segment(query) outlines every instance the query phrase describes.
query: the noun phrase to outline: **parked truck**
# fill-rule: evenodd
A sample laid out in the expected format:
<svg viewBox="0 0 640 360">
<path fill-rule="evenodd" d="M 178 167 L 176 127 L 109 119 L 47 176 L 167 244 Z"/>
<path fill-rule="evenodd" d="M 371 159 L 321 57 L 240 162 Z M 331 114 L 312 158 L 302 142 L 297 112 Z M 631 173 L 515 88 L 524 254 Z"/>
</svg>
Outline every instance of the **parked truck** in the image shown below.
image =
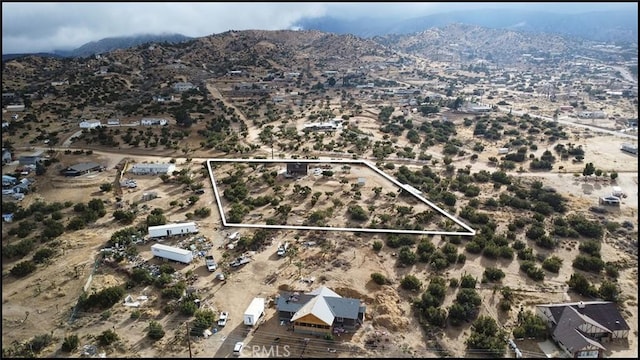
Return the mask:
<svg viewBox="0 0 640 360">
<path fill-rule="evenodd" d="M 265 298 L 254 298 L 244 313 L 243 320 L 244 318 L 244 324 L 249 326 L 253 326 L 257 324 L 260 319 L 264 314 L 265 304 Z"/>
<path fill-rule="evenodd" d="M 287 242 L 283 243 L 285 244 L 280 243 L 278 247 L 277 254 L 279 256 L 285 256 L 289 246 L 289 243 Z"/>
<path fill-rule="evenodd" d="M 251 260 L 252 259 L 244 255 L 237 258 L 232 262 L 230 264 L 231 267 L 239 267 L 250 262 Z"/>
<path fill-rule="evenodd" d="M 205 258 L 205 263 L 207 268 L 209 272 L 212 272 L 216 270 L 217 269 L 217 265 L 212 255 L 206 255 Z"/>
<path fill-rule="evenodd" d="M 180 262 L 185 264 L 189 264 L 193 259 L 193 253 L 189 250 L 179 248 L 165 245 L 161 244 L 155 244 L 151 246 L 151 250 L 154 257 L 156 257 L 175 261 Z"/>
</svg>

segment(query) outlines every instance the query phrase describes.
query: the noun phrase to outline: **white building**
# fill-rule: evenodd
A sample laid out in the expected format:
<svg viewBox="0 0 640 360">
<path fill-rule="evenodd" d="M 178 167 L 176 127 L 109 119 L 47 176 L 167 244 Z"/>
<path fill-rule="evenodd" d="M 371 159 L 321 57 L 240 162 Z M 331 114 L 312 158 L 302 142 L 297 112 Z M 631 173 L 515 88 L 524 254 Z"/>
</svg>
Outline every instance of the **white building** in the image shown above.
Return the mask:
<svg viewBox="0 0 640 360">
<path fill-rule="evenodd" d="M 150 175 L 167 174 L 171 174 L 175 169 L 175 164 L 167 163 L 139 163 L 141 164 L 136 164 L 131 168 L 130 172 L 137 175 Z"/>
<path fill-rule="evenodd" d="M 166 119 L 156 118 L 145 118 L 141 119 L 140 124 L 144 126 L 151 126 L 155 125 L 162 126 L 167 125 L 168 121 Z"/>
<path fill-rule="evenodd" d="M 7 111 L 14 111 L 12 112 L 24 111 L 25 109 L 25 105 L 7 105 L 6 108 Z"/>
<path fill-rule="evenodd" d="M 102 125 L 100 120 L 86 120 L 79 123 L 80 128 L 86 129 L 90 129 L 95 128 Z"/>
<path fill-rule="evenodd" d="M 303 131 L 336 131 L 342 128 L 342 119 L 336 118 L 326 122 L 321 122 L 306 124 L 304 126 Z"/>
<path fill-rule="evenodd" d="M 196 88 L 196 86 L 189 82 L 178 82 L 174 84 L 173 85 L 172 87 L 175 91 L 182 92 L 186 91 Z"/>
</svg>

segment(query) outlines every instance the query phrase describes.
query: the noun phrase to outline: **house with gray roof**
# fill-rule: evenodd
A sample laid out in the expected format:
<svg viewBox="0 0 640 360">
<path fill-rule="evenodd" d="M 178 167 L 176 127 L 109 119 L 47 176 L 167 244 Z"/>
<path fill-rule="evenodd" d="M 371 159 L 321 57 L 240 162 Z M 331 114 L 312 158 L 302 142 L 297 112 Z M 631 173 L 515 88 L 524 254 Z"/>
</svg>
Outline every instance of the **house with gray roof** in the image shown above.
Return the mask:
<svg viewBox="0 0 640 360">
<path fill-rule="evenodd" d="M 100 164 L 93 162 L 85 162 L 83 163 L 79 163 L 66 168 L 61 171 L 61 174 L 65 176 L 78 176 L 89 173 L 98 171 L 102 171 L 106 168 Z"/>
<path fill-rule="evenodd" d="M 599 301 L 586 302 L 582 302 L 539 305 L 536 308 L 537 315 L 546 321 L 553 339 L 570 357 L 602 357 L 606 348 L 603 344 L 613 341 L 628 338 L 630 328 L 613 302 Z"/>
<path fill-rule="evenodd" d="M 308 293 L 290 292 L 281 292 L 277 299 L 276 304 L 279 320 L 291 324 L 295 333 L 314 334 L 319 335 L 343 332 L 347 330 L 354 330 L 363 324 L 366 307 L 359 299 L 342 297 L 326 287 L 321 287 Z"/>
</svg>

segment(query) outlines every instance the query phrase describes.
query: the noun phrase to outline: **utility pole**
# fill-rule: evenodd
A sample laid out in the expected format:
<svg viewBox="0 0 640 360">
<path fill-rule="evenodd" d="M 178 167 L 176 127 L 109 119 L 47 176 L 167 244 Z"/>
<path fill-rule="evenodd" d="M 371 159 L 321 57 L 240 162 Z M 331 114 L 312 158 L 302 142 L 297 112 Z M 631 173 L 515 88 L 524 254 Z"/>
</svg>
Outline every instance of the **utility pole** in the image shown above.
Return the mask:
<svg viewBox="0 0 640 360">
<path fill-rule="evenodd" d="M 187 336 L 189 352 L 189 357 L 191 360 L 192 356 L 192 353 L 190 337 L 190 332 L 189 325 L 188 321 L 185 323 L 187 331 L 186 337 Z"/>
</svg>

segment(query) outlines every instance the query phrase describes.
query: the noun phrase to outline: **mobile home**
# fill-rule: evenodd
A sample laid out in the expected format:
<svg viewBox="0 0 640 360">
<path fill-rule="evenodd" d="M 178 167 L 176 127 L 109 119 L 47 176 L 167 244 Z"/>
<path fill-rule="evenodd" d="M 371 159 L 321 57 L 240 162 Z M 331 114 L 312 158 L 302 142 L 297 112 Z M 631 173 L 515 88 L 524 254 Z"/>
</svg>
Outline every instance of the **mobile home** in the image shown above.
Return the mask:
<svg viewBox="0 0 640 360">
<path fill-rule="evenodd" d="M 198 231 L 197 225 L 193 222 L 189 222 L 183 223 L 168 224 L 156 226 L 152 226 L 148 227 L 149 238 L 155 238 L 169 236 L 190 234 L 193 233 L 197 233 Z"/>
<path fill-rule="evenodd" d="M 193 253 L 189 250 L 179 248 L 165 245 L 161 244 L 155 244 L 151 246 L 151 250 L 154 257 L 166 259 L 188 264 L 193 260 Z"/>
</svg>

